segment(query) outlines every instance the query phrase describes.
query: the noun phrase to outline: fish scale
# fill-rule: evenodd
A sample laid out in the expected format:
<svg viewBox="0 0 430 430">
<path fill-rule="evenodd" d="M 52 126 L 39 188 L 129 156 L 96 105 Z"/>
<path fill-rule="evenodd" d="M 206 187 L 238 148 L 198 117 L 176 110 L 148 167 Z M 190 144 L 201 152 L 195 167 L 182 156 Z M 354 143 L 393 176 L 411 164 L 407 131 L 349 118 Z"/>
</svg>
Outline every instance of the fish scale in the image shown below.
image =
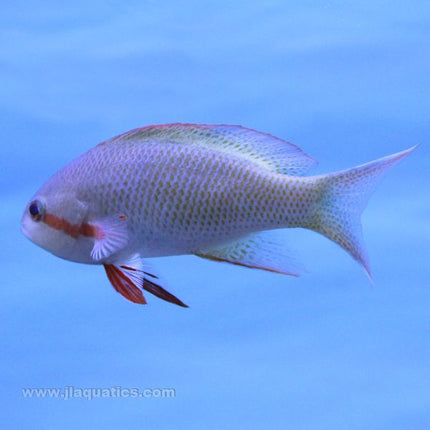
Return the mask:
<svg viewBox="0 0 430 430">
<path fill-rule="evenodd" d="M 89 264 L 104 264 L 107 276 L 116 290 L 133 302 L 146 303 L 141 290 L 146 290 L 168 301 L 184 306 L 183 302 L 162 288 L 156 275 L 144 269 L 142 258 L 183 254 L 193 254 L 213 260 L 288 274 L 297 275 L 303 270 L 292 252 L 276 236 L 277 229 L 302 227 L 321 233 L 341 246 L 371 274 L 362 240 L 360 215 L 377 181 L 388 169 L 410 153 L 414 148 L 345 171 L 313 176 L 301 176 L 317 163 L 297 146 L 268 134 L 238 126 L 218 125 L 167 124 L 132 130 L 100 144 L 70 163 L 54 175 L 33 197 L 23 216 L 22 230 L 32 241 L 63 258 Z"/>
<path fill-rule="evenodd" d="M 86 163 L 79 163 L 82 172 L 75 172 L 81 177 L 91 164 L 97 171 L 106 172 L 114 181 L 106 193 L 99 195 L 97 183 L 90 189 L 94 192 L 89 199 L 108 209 L 103 214 L 126 212 L 124 201 L 132 201 L 136 204 L 129 216 L 129 221 L 135 233 L 142 236 L 140 242 L 152 243 L 154 238 L 146 232 L 163 232 L 163 236 L 168 238 L 165 248 L 142 250 L 142 257 L 175 253 L 192 253 L 201 243 L 222 243 L 231 238 L 254 231 L 281 227 L 296 227 L 305 222 L 304 217 L 308 206 L 298 202 L 305 196 L 309 201 L 312 197 L 312 188 L 306 186 L 306 179 L 278 174 L 221 152 L 203 148 L 196 149 L 189 146 L 165 142 L 161 145 L 155 143 L 132 140 L 129 136 L 122 145 L 102 145 L 95 148 Z M 123 183 L 133 177 L 137 192 L 131 197 Z M 179 185 L 184 192 L 184 199 L 179 195 L 173 196 L 170 190 Z M 172 206 L 180 206 L 176 222 L 171 223 Z M 95 176 L 96 181 L 104 183 L 104 175 Z M 185 243 L 188 243 L 189 249 L 177 249 Z M 220 193 L 230 196 L 228 200 L 220 197 Z M 211 219 L 219 219 L 218 225 L 214 225 Z M 180 240 L 177 247 L 174 239 L 179 236 Z M 269 201 L 266 206 L 261 205 L 260 201 Z M 170 177 L 176 178 L 176 183 L 171 183 Z M 288 201 L 282 198 L 288 194 Z"/>
</svg>

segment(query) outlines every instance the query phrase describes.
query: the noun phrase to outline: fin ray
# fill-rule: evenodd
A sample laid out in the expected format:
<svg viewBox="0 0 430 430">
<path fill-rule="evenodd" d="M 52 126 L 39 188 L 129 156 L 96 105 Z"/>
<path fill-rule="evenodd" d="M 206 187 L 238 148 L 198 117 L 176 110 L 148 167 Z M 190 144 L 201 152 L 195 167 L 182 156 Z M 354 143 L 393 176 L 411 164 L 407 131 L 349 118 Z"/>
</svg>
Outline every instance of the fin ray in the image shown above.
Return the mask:
<svg viewBox="0 0 430 430">
<path fill-rule="evenodd" d="M 117 292 L 124 296 L 127 299 L 135 303 L 146 304 L 146 300 L 142 292 L 142 289 L 166 301 L 182 307 L 188 307 L 185 303 L 159 285 L 159 277 L 146 270 L 143 265 L 139 255 L 135 253 L 124 262 L 112 264 L 103 264 L 109 280 Z"/>
<path fill-rule="evenodd" d="M 122 295 L 127 299 L 135 303 L 143 304 L 147 303 L 141 291 L 117 266 L 113 265 L 104 265 L 105 270 L 109 280 L 117 292 L 118 292 Z"/>
<path fill-rule="evenodd" d="M 93 224 L 92 224 L 96 229 L 97 233 L 92 251 L 91 252 L 91 257 L 96 261 L 104 260 L 127 245 L 128 241 L 128 235 L 125 215 L 118 215 L 120 216 L 109 217 Z"/>
<path fill-rule="evenodd" d="M 201 250 L 195 253 L 197 256 L 215 261 L 225 262 L 250 268 L 254 268 L 267 271 L 295 276 L 298 276 L 304 272 L 304 267 L 298 260 L 294 252 L 288 249 L 279 239 L 279 232 L 275 231 L 265 231 L 252 234 L 233 242 L 211 249 Z"/>
<path fill-rule="evenodd" d="M 177 305 L 183 307 L 189 307 L 175 296 L 163 288 L 159 285 L 148 279 L 144 279 L 143 285 L 143 289 L 144 289 L 157 297 L 161 298 L 161 299 L 166 301 Z"/>
</svg>

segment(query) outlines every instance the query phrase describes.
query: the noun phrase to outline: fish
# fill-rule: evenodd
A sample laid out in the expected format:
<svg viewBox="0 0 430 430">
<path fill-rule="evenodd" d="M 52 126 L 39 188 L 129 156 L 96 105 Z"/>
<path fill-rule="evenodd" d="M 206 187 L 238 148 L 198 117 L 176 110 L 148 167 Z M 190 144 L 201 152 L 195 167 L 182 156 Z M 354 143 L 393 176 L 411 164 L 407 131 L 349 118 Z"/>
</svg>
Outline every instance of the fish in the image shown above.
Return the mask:
<svg viewBox="0 0 430 430">
<path fill-rule="evenodd" d="M 416 146 L 353 168 L 326 174 L 310 175 L 306 173 L 318 163 L 296 145 L 266 133 L 236 125 L 181 124 L 175 123 L 136 128 L 100 143 L 58 171 L 39 189 L 26 206 L 21 223 L 22 232 L 31 241 L 60 258 L 80 263 L 102 265 L 113 288 L 131 302 L 146 305 L 144 290 L 166 301 L 184 307 L 188 305 L 163 288 L 163 282 L 147 263 L 147 259 L 154 257 L 192 254 L 206 259 L 298 277 L 303 271 L 303 266 L 286 244 L 277 238 L 279 229 L 304 228 L 321 234 L 340 246 L 362 266 L 371 280 L 372 275 L 364 245 L 360 218 L 368 200 L 380 179 L 390 168 L 414 151 Z"/>
</svg>

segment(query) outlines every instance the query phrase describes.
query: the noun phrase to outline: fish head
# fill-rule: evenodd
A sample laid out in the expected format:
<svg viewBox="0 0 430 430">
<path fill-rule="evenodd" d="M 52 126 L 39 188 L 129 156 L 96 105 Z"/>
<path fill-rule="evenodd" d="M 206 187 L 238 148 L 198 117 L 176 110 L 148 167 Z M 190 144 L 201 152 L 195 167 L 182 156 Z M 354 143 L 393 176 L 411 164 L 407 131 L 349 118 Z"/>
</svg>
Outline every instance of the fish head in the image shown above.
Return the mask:
<svg viewBox="0 0 430 430">
<path fill-rule="evenodd" d="M 68 183 L 51 178 L 31 199 L 26 206 L 21 222 L 21 231 L 32 242 L 55 255 L 69 260 L 86 262 L 86 256 L 89 256 L 92 244 L 82 240 L 81 231 L 88 213 L 88 205 L 77 198 L 75 190 Z"/>
</svg>

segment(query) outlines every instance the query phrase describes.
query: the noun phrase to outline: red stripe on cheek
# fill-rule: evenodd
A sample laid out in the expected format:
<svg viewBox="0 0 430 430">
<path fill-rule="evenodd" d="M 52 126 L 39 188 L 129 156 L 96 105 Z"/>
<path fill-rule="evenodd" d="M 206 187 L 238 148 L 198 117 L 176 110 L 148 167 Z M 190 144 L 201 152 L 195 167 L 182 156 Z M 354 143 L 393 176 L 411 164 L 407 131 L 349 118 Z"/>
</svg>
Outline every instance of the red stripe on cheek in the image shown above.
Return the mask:
<svg viewBox="0 0 430 430">
<path fill-rule="evenodd" d="M 74 238 L 78 238 L 80 231 L 79 226 L 73 225 L 64 218 L 58 217 L 52 214 L 45 214 L 43 218 L 43 222 L 49 226 L 54 229 L 63 231 L 66 234 Z"/>
<path fill-rule="evenodd" d="M 72 224 L 65 219 L 52 214 L 45 214 L 42 220 L 46 224 L 50 227 L 54 229 L 63 231 L 66 234 L 76 239 L 81 235 L 87 237 L 92 237 L 98 240 L 104 239 L 105 235 L 102 229 L 94 225 L 86 223 L 82 223 L 80 226 L 76 224 Z"/>
<path fill-rule="evenodd" d="M 86 223 L 82 223 L 79 229 L 79 233 L 82 235 L 86 237 L 91 237 L 95 238 L 99 240 L 103 239 L 105 236 L 102 229 L 94 225 L 93 225 Z"/>
</svg>

